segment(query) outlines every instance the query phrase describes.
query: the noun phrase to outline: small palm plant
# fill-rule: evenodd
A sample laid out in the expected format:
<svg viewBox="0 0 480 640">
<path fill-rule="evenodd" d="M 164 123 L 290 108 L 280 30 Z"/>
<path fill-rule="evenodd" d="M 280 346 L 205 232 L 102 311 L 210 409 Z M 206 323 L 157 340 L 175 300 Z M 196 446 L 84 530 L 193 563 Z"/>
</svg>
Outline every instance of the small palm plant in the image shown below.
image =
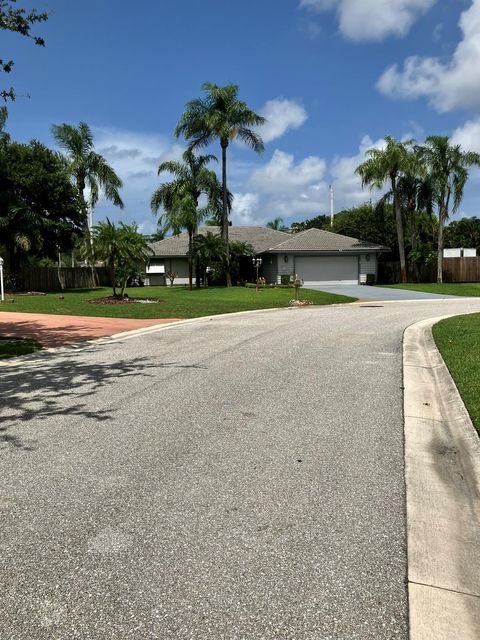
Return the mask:
<svg viewBox="0 0 480 640">
<path fill-rule="evenodd" d="M 104 261 L 109 271 L 113 295 L 117 296 L 117 288 L 121 288 L 119 296 L 123 298 L 128 279 L 140 273 L 144 273 L 146 264 L 151 253 L 146 239 L 138 230 L 137 225 L 120 223 L 118 227 L 107 218 L 106 222 L 100 222 L 93 227 L 92 234 L 94 255 L 99 259 Z"/>
</svg>

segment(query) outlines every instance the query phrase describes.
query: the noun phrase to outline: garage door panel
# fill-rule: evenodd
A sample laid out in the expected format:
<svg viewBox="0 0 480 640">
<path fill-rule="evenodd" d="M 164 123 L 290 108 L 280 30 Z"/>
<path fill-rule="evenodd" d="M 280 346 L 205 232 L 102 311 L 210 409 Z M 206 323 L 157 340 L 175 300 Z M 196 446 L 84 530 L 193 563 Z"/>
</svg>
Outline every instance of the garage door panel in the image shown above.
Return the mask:
<svg viewBox="0 0 480 640">
<path fill-rule="evenodd" d="M 356 284 L 358 283 L 358 256 L 300 256 L 295 258 L 295 272 L 305 281 L 305 285 L 312 284 Z"/>
</svg>

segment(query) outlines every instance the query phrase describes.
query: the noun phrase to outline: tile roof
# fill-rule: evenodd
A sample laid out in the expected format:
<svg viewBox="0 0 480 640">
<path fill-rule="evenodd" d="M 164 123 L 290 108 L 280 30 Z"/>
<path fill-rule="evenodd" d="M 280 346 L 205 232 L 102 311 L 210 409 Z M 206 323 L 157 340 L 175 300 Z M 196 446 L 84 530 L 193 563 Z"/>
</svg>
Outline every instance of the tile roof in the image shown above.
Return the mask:
<svg viewBox="0 0 480 640">
<path fill-rule="evenodd" d="M 266 252 L 270 247 L 280 243 L 289 238 L 290 234 L 265 227 L 255 226 L 233 226 L 229 228 L 229 241 L 247 242 L 251 245 L 257 254 Z M 150 244 L 155 256 L 186 256 L 188 251 L 188 234 L 186 232 L 163 239 L 163 240 Z M 198 229 L 199 234 L 203 234 L 209 232 L 220 235 L 220 227 L 203 226 Z"/>
<path fill-rule="evenodd" d="M 229 241 L 249 242 L 257 254 L 268 252 L 280 253 L 301 252 L 331 252 L 354 251 L 389 251 L 388 247 L 338 234 L 314 228 L 306 230 L 296 234 L 291 234 L 259 226 L 232 226 L 229 230 Z M 186 256 L 188 251 L 188 234 L 184 232 L 164 239 L 150 245 L 155 257 L 175 257 Z M 199 234 L 204 234 L 208 231 L 215 234 L 220 234 L 219 227 L 204 226 L 198 228 Z"/>
<path fill-rule="evenodd" d="M 293 235 L 289 235 L 288 239 L 274 246 L 270 247 L 270 251 L 283 253 L 296 252 L 349 251 L 384 251 L 389 250 L 387 247 L 373 243 L 315 228 L 311 228 Z"/>
</svg>

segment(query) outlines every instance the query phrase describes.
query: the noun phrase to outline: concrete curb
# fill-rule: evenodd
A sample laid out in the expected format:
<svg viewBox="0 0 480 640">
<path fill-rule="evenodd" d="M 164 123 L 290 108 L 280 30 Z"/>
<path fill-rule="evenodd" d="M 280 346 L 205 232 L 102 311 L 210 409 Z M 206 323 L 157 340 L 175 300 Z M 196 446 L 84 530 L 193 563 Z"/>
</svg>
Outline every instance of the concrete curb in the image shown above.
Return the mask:
<svg viewBox="0 0 480 640">
<path fill-rule="evenodd" d="M 403 348 L 405 439 L 405 465 L 407 509 L 408 580 L 411 640 L 475 640 L 480 638 L 480 441 L 458 391 L 434 342 L 431 327 L 440 320 L 452 316 L 448 315 L 413 324 L 405 331 Z"/>
</svg>

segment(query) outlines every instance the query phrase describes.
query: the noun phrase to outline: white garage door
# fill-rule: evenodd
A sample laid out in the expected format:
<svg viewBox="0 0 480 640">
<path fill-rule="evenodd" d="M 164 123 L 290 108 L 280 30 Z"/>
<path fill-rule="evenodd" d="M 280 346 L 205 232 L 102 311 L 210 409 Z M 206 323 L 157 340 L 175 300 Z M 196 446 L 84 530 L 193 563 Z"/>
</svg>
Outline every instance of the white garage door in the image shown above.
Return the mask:
<svg viewBox="0 0 480 640">
<path fill-rule="evenodd" d="M 358 284 L 358 256 L 324 256 L 320 257 L 308 256 L 308 257 L 295 257 L 295 270 L 299 277 L 303 278 L 305 282 L 305 286 L 311 285 L 328 284 Z"/>
</svg>

